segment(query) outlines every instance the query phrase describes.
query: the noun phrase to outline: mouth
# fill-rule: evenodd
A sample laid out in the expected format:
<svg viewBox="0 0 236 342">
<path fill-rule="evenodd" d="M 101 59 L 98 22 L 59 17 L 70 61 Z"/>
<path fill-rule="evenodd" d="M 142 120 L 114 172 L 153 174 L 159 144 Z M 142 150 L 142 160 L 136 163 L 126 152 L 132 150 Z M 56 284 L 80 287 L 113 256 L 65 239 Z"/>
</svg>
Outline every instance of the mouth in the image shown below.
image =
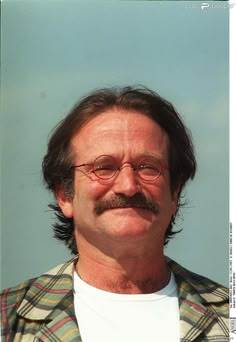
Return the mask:
<svg viewBox="0 0 236 342">
<path fill-rule="evenodd" d="M 117 213 L 120 212 L 120 214 L 131 213 L 141 214 L 141 212 L 153 212 L 150 209 L 143 206 L 138 206 L 126 205 L 124 206 L 119 206 L 107 208 L 107 209 L 103 211 L 106 212 L 113 211 L 114 213 L 117 212 Z"/>
<path fill-rule="evenodd" d="M 126 205 L 124 206 L 120 206 L 109 208 L 112 209 L 138 209 L 151 210 L 143 206 L 138 206 Z"/>
</svg>

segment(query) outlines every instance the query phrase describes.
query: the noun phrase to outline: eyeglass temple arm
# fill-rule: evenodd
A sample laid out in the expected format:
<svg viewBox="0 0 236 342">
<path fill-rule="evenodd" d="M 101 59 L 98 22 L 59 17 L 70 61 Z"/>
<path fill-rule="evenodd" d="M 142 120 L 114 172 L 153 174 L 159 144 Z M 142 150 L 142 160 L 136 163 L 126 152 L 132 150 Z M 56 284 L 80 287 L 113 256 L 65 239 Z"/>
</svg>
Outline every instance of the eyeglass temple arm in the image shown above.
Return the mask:
<svg viewBox="0 0 236 342">
<path fill-rule="evenodd" d="M 92 166 L 94 164 L 89 163 L 86 163 L 82 164 L 69 167 L 72 169 L 79 167 L 90 165 Z"/>
</svg>

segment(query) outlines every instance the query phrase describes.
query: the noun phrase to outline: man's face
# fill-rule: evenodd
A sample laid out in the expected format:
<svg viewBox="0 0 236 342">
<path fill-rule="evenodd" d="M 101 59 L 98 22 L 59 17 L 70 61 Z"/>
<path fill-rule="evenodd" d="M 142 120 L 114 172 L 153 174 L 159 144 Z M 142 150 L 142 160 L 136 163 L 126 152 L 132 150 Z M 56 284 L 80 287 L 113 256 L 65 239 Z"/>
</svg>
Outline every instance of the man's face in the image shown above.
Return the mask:
<svg viewBox="0 0 236 342">
<path fill-rule="evenodd" d="M 62 191 L 58 192 L 58 201 L 65 216 L 74 218 L 77 243 L 81 239 L 88 242 L 92 245 L 118 242 L 133 241 L 143 239 L 157 239 L 163 244 L 165 232 L 172 216 L 176 212 L 177 193 L 171 194 L 170 185 L 169 171 L 165 170 L 156 180 L 147 182 L 142 180 L 128 163 L 114 177 L 108 180 L 101 180 L 92 173 L 88 174 L 81 172 L 83 168 L 75 169 L 74 188 L 74 195 L 72 199 L 67 199 L 62 195 Z M 128 162 L 135 165 L 145 156 L 154 156 L 164 165 L 168 166 L 168 135 L 150 118 L 138 112 L 131 112 L 118 109 L 112 109 L 97 116 L 83 126 L 71 142 L 75 155 L 74 166 L 86 163 L 93 163 L 96 158 L 101 155 L 108 155 L 113 157 L 119 165 Z M 97 203 L 104 202 L 109 203 L 121 197 L 128 200 L 138 196 L 148 198 L 154 205 L 157 211 L 145 208 L 136 207 L 135 202 L 120 208 L 109 208 L 100 212 L 95 211 Z"/>
</svg>

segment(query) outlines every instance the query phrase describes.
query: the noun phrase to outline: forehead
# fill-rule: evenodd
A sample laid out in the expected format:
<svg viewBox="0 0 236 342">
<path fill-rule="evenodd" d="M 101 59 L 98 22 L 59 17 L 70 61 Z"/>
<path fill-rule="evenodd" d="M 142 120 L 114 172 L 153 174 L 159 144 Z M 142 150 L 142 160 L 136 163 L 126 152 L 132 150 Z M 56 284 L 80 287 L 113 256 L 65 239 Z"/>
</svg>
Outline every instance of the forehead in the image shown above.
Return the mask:
<svg viewBox="0 0 236 342">
<path fill-rule="evenodd" d="M 96 153 L 107 154 L 113 154 L 119 152 L 119 150 L 124 153 L 126 150 L 137 154 L 138 152 L 163 153 L 167 153 L 169 140 L 167 134 L 154 120 L 142 113 L 138 112 L 113 108 L 98 115 L 83 125 L 76 134 L 72 140 L 72 147 L 76 153 L 82 154 L 85 152 L 96 155 Z"/>
</svg>

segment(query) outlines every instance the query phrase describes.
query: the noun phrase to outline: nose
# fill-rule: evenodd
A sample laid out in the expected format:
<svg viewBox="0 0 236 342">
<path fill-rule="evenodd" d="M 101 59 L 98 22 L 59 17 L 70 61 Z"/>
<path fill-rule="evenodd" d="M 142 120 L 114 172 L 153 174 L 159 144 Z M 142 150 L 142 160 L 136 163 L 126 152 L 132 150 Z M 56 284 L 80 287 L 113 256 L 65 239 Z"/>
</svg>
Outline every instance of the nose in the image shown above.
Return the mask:
<svg viewBox="0 0 236 342">
<path fill-rule="evenodd" d="M 138 192 L 140 192 L 140 185 L 139 181 L 138 176 L 134 170 L 132 165 L 128 163 L 125 163 L 127 164 L 121 166 L 120 171 L 119 169 L 118 174 L 116 177 L 113 187 L 114 192 L 126 195 L 127 197 L 131 197 L 132 196 Z"/>
</svg>

